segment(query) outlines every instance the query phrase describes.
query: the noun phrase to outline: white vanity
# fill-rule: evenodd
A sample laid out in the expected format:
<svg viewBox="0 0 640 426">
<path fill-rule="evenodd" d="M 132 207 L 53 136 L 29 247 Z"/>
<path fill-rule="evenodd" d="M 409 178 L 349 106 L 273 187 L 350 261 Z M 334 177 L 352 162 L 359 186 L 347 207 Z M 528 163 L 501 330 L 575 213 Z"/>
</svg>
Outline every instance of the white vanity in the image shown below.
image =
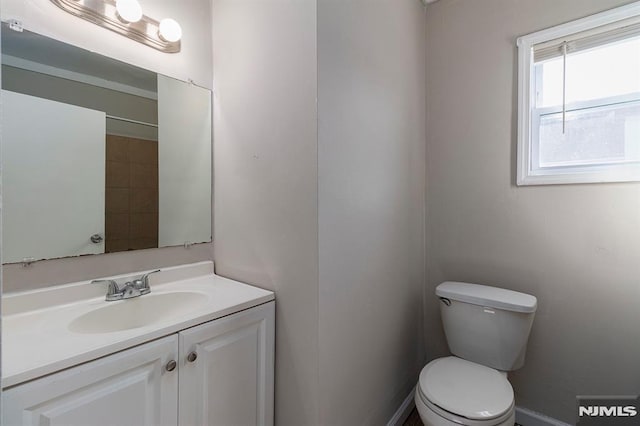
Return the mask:
<svg viewBox="0 0 640 426">
<path fill-rule="evenodd" d="M 21 425 L 238 425 L 273 425 L 274 347 L 274 293 L 217 276 L 213 272 L 212 261 L 194 264 L 164 269 L 150 278 L 151 294 L 114 302 L 105 302 L 106 286 L 82 282 L 3 296 L 2 387 L 2 424 L 6 426 Z"/>
<path fill-rule="evenodd" d="M 101 55 L 31 31 L 27 21 L 24 29 L 2 23 L 2 165 L 2 259 L 5 290 L 19 291 L 25 283 L 40 290 L 2 294 L 2 425 L 156 426 L 161 425 L 273 425 L 274 371 L 274 293 L 216 276 L 212 261 L 163 269 L 149 277 L 150 293 L 143 275 L 153 270 L 104 279 L 121 281 L 92 284 L 86 281 L 47 288 L 49 279 L 64 282 L 68 270 L 78 264 L 86 272 L 88 254 L 120 253 L 103 261 L 103 271 L 140 263 L 132 250 L 183 247 L 212 242 L 212 99 L 210 90 Z M 33 264 L 42 260 L 59 258 L 66 261 Z M 65 12 L 50 4 L 52 14 Z M 189 254 L 186 259 L 208 258 Z"/>
</svg>

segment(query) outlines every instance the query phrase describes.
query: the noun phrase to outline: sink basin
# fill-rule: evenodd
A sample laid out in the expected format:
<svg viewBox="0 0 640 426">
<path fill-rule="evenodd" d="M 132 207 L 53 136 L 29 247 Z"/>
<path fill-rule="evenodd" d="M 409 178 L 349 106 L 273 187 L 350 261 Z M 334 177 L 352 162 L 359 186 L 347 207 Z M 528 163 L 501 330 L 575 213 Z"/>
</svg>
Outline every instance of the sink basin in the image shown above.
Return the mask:
<svg viewBox="0 0 640 426">
<path fill-rule="evenodd" d="M 115 302 L 105 302 L 107 305 L 86 313 L 72 320 L 68 327 L 70 331 L 83 334 L 95 334 L 115 332 L 144 327 L 182 315 L 186 314 L 204 305 L 208 299 L 206 294 L 195 292 L 172 292 L 168 293 L 152 294 Z"/>
</svg>

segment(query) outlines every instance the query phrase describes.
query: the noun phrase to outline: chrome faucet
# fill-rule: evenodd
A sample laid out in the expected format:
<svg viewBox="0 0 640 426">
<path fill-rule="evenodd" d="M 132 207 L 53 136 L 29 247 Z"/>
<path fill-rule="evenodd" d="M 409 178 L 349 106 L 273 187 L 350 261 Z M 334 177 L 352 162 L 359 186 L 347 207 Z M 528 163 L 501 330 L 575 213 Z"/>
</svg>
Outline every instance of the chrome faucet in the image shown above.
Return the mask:
<svg viewBox="0 0 640 426">
<path fill-rule="evenodd" d="M 105 300 L 108 301 L 114 301 L 138 297 L 150 293 L 150 289 L 148 279 L 149 275 L 159 272 L 161 270 L 156 270 L 147 273 L 136 279 L 125 282 L 121 288 L 116 281 L 111 279 L 103 280 L 94 280 L 90 283 L 108 283 L 108 288 Z"/>
</svg>

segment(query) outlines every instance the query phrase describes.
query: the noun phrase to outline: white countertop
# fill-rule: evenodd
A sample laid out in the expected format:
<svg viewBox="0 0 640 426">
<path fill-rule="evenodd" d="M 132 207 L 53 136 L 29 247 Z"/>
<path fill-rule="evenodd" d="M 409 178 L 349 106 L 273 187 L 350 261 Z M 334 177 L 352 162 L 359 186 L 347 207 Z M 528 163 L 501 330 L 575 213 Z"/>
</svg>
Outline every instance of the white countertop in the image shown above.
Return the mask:
<svg viewBox="0 0 640 426">
<path fill-rule="evenodd" d="M 146 326 L 119 331 L 93 334 L 77 333 L 69 330 L 68 325 L 76 318 L 86 313 L 113 303 L 127 303 L 127 301 L 105 302 L 106 287 L 85 282 L 53 287 L 35 291 L 3 296 L 2 341 L 2 388 L 8 387 L 125 349 L 209 321 L 274 300 L 274 293 L 215 275 L 212 262 L 202 262 L 196 264 L 163 269 L 157 277 L 151 278 L 151 295 L 183 291 L 200 293 L 206 296 L 206 302 L 198 306 L 195 310 Z"/>
</svg>

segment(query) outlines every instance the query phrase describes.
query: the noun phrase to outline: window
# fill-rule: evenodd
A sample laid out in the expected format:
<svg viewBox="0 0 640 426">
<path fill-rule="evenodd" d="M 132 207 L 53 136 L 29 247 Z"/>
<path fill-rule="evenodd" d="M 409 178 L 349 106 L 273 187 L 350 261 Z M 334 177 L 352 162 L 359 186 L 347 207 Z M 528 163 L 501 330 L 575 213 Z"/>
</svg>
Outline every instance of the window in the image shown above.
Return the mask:
<svg viewBox="0 0 640 426">
<path fill-rule="evenodd" d="M 518 169 L 518 185 L 602 182 L 640 181 L 640 1 L 632 4 L 518 38 L 519 58 Z"/>
</svg>

